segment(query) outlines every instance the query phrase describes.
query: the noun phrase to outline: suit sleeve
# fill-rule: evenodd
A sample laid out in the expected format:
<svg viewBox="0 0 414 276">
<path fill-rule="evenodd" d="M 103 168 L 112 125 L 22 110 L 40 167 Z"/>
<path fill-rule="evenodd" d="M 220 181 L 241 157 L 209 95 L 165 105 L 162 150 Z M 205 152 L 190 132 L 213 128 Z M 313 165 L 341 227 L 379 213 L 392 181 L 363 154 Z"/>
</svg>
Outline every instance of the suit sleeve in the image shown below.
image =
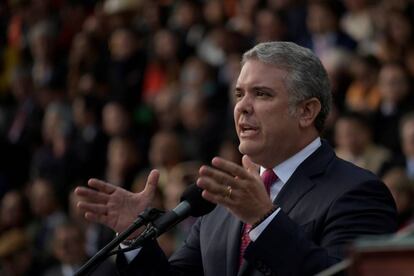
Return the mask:
<svg viewBox="0 0 414 276">
<path fill-rule="evenodd" d="M 342 260 L 346 255 L 346 246 L 355 238 L 365 235 L 374 235 L 390 233 L 396 231 L 396 214 L 394 202 L 387 188 L 379 181 L 371 181 L 362 183 L 355 188 L 345 193 L 334 201 L 327 212 L 325 218 L 316 224 L 310 223 L 313 228 L 310 232 L 315 236 L 309 237 L 309 232 L 294 222 L 281 210 L 255 242 L 251 243 L 246 250 L 244 258 L 258 270 L 267 275 L 312 275 Z"/>
</svg>

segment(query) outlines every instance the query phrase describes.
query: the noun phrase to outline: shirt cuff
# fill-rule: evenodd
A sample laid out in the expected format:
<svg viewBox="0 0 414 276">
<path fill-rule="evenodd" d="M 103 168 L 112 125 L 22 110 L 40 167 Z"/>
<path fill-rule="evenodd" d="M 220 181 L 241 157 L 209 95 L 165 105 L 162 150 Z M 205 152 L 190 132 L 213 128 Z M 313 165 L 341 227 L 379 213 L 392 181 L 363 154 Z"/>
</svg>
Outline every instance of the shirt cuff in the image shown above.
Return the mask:
<svg viewBox="0 0 414 276">
<path fill-rule="evenodd" d="M 124 252 L 125 257 L 128 263 L 129 263 L 138 255 L 142 248 L 143 247 L 139 247 L 139 248 L 126 252 Z M 122 249 L 128 248 L 128 246 L 121 243 L 120 246 L 121 250 Z"/>
<path fill-rule="evenodd" d="M 280 209 L 280 207 L 279 207 L 269 216 L 261 223 L 254 228 L 250 230 L 249 234 L 250 240 L 254 242 L 266 228 L 277 214 L 279 213 Z"/>
</svg>

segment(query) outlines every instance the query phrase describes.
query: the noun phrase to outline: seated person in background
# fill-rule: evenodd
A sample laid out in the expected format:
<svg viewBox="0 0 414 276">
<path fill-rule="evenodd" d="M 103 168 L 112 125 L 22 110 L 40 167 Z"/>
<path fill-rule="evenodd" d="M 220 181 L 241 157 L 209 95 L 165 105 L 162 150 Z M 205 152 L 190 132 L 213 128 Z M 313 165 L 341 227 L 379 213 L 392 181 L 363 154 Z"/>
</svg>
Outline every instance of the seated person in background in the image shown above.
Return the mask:
<svg viewBox="0 0 414 276">
<path fill-rule="evenodd" d="M 410 112 L 401 118 L 399 126 L 399 130 L 402 152 L 402 154 L 397 154 L 393 155 L 392 159 L 385 163 L 381 168 L 380 175 L 384 175 L 390 170 L 396 167 L 404 169 L 405 173 L 410 179 L 414 180 L 414 112 Z"/>
<path fill-rule="evenodd" d="M 410 179 L 414 179 L 414 111 L 404 116 L 401 121 L 400 126 L 400 131 L 402 148 L 405 159 L 405 163 L 406 173 Z"/>
<path fill-rule="evenodd" d="M 43 263 L 47 263 L 50 261 L 52 252 L 51 247 L 51 242 L 50 237 L 57 226 L 65 222 L 67 218 L 63 208 L 63 202 L 58 197 L 56 187 L 49 178 L 34 178 L 28 189 L 28 197 L 31 211 L 33 215 L 33 218 L 28 226 L 29 234 L 32 240 L 34 251 L 36 255 Z"/>
<path fill-rule="evenodd" d="M 29 237 L 24 230 L 15 228 L 13 228 L 0 234 L 0 275 L 8 276 L 21 275 L 41 275 L 42 266 L 36 255 L 33 251 L 32 245 Z"/>
<path fill-rule="evenodd" d="M 373 119 L 374 137 L 377 143 L 386 147 L 395 153 L 400 154 L 401 150 L 399 131 L 399 122 L 404 115 L 410 112 L 414 111 L 413 100 L 413 95 L 410 83 L 406 69 L 404 66 L 398 63 L 388 63 L 383 64 L 379 72 L 377 85 L 381 95 L 381 100 L 380 104 L 373 114 Z"/>
<path fill-rule="evenodd" d="M 22 229 L 26 228 L 29 220 L 30 216 L 29 208 L 27 199 L 21 191 L 17 190 L 10 190 L 1 198 L 0 203 L 0 234 L 5 231 L 15 228 Z"/>
<path fill-rule="evenodd" d="M 52 241 L 53 247 L 53 254 L 59 263 L 46 270 L 44 276 L 66 276 L 73 275 L 87 259 L 84 233 L 82 231 L 76 224 L 68 222 L 57 227 L 54 232 Z M 97 268 L 91 275 L 100 275 L 98 276 L 114 275 L 116 272 L 114 264 L 107 260 L 100 264 Z"/>
<path fill-rule="evenodd" d="M 414 223 L 414 181 L 410 181 L 410 180 L 405 173 L 404 169 L 396 167 L 387 172 L 382 178 L 384 182 L 389 189 L 396 203 L 398 214 L 398 226 L 400 230 L 403 229 L 410 224 Z"/>
<path fill-rule="evenodd" d="M 346 107 L 351 111 L 364 113 L 367 112 L 372 112 L 376 110 L 380 102 L 381 98 L 377 85 L 378 69 L 380 65 L 379 61 L 373 56 L 356 56 L 351 63 L 351 73 L 354 79 L 350 85 L 346 93 Z"/>
<path fill-rule="evenodd" d="M 338 157 L 351 162 L 358 166 L 371 171 L 377 175 L 384 163 L 390 159 L 391 155 L 390 151 L 383 147 L 375 144 L 372 139 L 372 130 L 367 120 L 363 115 L 356 113 L 350 113 L 339 117 L 335 126 L 335 140 L 336 144 L 335 151 Z"/>
<path fill-rule="evenodd" d="M 101 249 L 115 237 L 115 233 L 109 228 L 104 225 L 88 221 L 84 218 L 83 213 L 76 207 L 80 199 L 72 190 L 69 195 L 69 201 L 68 212 L 69 220 L 77 225 L 82 231 L 84 235 L 86 252 L 88 256 L 92 256 L 98 252 Z"/>
</svg>

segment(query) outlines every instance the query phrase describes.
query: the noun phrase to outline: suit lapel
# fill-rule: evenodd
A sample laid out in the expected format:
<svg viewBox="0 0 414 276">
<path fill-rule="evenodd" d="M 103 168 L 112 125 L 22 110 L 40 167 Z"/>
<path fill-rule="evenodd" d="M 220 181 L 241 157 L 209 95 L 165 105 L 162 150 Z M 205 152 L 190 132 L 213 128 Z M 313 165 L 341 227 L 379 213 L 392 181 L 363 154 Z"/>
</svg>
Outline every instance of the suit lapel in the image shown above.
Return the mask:
<svg viewBox="0 0 414 276">
<path fill-rule="evenodd" d="M 315 152 L 302 162 L 279 193 L 274 202 L 280 206 L 284 212 L 288 214 L 301 198 L 313 188 L 315 184 L 311 179 L 314 176 L 324 172 L 329 163 L 334 156 L 334 153 L 331 147 L 326 142 L 322 140 L 322 144 Z"/>
<path fill-rule="evenodd" d="M 303 196 L 309 191 L 313 188 L 314 184 L 311 180 L 301 175 L 294 177 L 292 176 L 280 192 L 274 201 L 278 206 L 280 206 L 283 211 L 288 214 L 290 211 Z"/>
</svg>

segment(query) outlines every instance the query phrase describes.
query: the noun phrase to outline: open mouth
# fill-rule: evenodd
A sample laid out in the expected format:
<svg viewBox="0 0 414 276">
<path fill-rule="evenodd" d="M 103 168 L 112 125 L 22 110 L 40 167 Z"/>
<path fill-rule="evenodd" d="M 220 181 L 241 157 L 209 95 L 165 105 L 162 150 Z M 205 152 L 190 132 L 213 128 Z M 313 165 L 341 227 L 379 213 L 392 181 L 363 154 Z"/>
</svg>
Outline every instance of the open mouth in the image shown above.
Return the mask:
<svg viewBox="0 0 414 276">
<path fill-rule="evenodd" d="M 240 134 L 241 137 L 243 138 L 252 136 L 257 134 L 260 128 L 256 127 L 246 124 L 239 124 Z"/>
</svg>

